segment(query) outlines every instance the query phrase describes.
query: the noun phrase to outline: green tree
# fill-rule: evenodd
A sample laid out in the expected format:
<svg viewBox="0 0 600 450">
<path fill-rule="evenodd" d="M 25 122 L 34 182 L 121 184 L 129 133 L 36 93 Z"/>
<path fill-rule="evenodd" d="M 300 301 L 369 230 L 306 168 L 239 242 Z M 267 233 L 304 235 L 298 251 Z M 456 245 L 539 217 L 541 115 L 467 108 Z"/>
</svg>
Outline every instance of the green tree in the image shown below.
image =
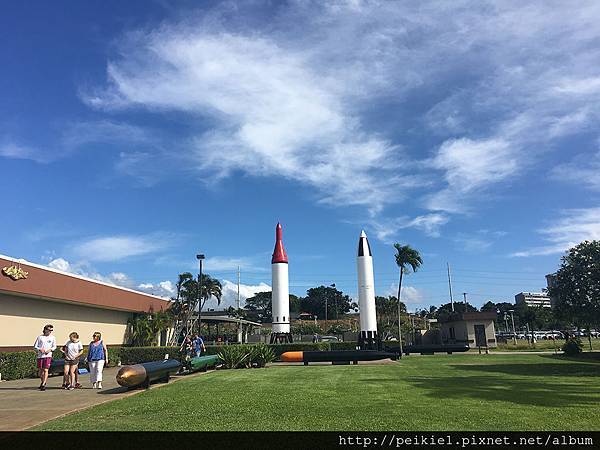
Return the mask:
<svg viewBox="0 0 600 450">
<path fill-rule="evenodd" d="M 290 302 L 290 312 L 298 313 L 302 312 L 301 309 L 301 301 L 299 297 L 293 294 L 289 294 Z"/>
<path fill-rule="evenodd" d="M 260 292 L 251 297 L 246 299 L 246 304 L 244 308 L 247 312 L 248 319 L 262 323 L 271 321 L 272 311 L 272 292 Z"/>
<path fill-rule="evenodd" d="M 585 241 L 572 248 L 561 258 L 562 263 L 554 278 L 554 282 L 548 292 L 554 302 L 556 314 L 560 317 L 571 322 L 579 327 L 588 329 L 588 336 L 590 329 L 600 323 L 600 240 Z M 592 348 L 591 336 L 589 336 L 589 344 Z"/>
<path fill-rule="evenodd" d="M 403 246 L 395 242 L 394 247 L 396 250 L 395 258 L 397 266 L 400 268 L 398 295 L 398 334 L 400 355 L 402 352 L 401 323 L 401 312 L 400 308 L 402 283 L 404 273 L 410 273 L 410 269 L 415 273 L 423 263 L 423 261 L 418 251 L 412 248 L 408 245 Z"/>
<path fill-rule="evenodd" d="M 162 311 L 156 312 L 151 312 L 139 314 L 128 320 L 128 329 L 126 341 L 135 346 L 145 346 L 156 345 L 159 333 L 166 330 L 172 325 L 173 317 L 169 312 Z"/>
<path fill-rule="evenodd" d="M 476 308 L 469 303 L 461 302 L 454 302 L 454 312 L 452 309 L 452 303 L 450 302 L 440 306 L 437 310 L 436 313 L 437 318 L 441 321 L 446 321 L 452 319 L 458 319 L 461 314 L 471 312 L 477 312 L 477 308 Z"/>
<path fill-rule="evenodd" d="M 350 297 L 332 286 L 320 286 L 314 288 L 308 289 L 306 297 L 300 298 L 302 312 L 306 312 L 315 315 L 320 319 L 325 319 L 325 308 L 327 305 L 327 318 L 331 320 L 335 319 L 355 308 L 356 304 L 351 301 Z"/>
<path fill-rule="evenodd" d="M 291 332 L 294 334 L 306 335 L 317 334 L 322 334 L 323 330 L 319 325 L 312 323 L 298 323 L 291 327 Z"/>
</svg>

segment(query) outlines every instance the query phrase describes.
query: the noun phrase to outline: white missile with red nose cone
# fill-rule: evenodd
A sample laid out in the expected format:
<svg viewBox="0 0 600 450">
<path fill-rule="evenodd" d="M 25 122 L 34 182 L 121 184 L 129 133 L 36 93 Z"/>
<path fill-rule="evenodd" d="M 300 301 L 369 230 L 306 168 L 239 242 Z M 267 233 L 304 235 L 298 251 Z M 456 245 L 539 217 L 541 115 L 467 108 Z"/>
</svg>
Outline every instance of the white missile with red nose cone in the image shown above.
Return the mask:
<svg viewBox="0 0 600 450">
<path fill-rule="evenodd" d="M 278 342 L 292 342 L 292 337 L 290 333 L 289 300 L 288 259 L 282 241 L 282 227 L 279 222 L 276 227 L 276 239 L 275 248 L 272 257 L 272 324 L 271 343 Z"/>
<path fill-rule="evenodd" d="M 359 240 L 357 262 L 359 303 L 360 313 L 360 328 L 359 343 L 362 350 L 375 350 L 380 346 L 377 331 L 377 323 L 374 284 L 373 259 L 369 243 L 365 232 L 361 231 Z"/>
</svg>

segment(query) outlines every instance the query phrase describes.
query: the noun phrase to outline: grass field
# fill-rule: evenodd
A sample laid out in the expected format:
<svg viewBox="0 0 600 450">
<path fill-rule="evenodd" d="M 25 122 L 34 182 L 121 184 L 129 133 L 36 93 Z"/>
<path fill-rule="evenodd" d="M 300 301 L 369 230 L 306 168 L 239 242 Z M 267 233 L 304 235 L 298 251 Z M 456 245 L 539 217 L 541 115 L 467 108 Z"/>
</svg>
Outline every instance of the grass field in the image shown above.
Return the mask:
<svg viewBox="0 0 600 450">
<path fill-rule="evenodd" d="M 171 385 L 105 404 L 44 424 L 36 429 L 50 430 L 280 430 L 600 430 L 600 363 L 596 361 L 571 361 L 549 355 L 440 355 L 436 356 L 409 356 L 394 364 L 346 366 L 274 366 L 264 369 L 218 371 L 185 379 Z"/>
<path fill-rule="evenodd" d="M 511 339 L 506 343 L 500 343 L 496 349 L 491 349 L 491 351 L 554 351 L 556 347 L 560 352 L 560 349 L 564 343 L 564 340 L 556 340 L 555 342 L 551 340 L 538 340 L 533 347 L 529 345 L 526 340 L 517 340 L 516 346 Z M 592 338 L 592 351 L 596 351 L 600 350 L 600 339 Z M 588 338 L 582 338 L 581 341 L 583 345 L 583 351 L 586 352 L 590 351 Z M 477 351 L 477 349 L 473 349 L 470 351 Z"/>
</svg>

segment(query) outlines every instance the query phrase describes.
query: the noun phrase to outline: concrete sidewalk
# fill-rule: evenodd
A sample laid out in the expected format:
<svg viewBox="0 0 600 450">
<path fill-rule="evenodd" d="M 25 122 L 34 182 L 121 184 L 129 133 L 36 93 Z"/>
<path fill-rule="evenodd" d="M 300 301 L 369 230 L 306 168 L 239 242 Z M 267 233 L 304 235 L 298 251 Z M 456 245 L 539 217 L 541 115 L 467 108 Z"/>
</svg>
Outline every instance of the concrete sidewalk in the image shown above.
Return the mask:
<svg viewBox="0 0 600 450">
<path fill-rule="evenodd" d="M 103 373 L 103 390 L 92 389 L 88 374 L 80 375 L 79 380 L 83 388 L 68 391 L 61 388 L 63 376 L 53 376 L 48 379 L 47 390 L 42 392 L 38 390 L 40 379 L 26 379 L 0 382 L 0 431 L 21 431 L 58 417 L 99 404 L 143 392 L 143 389 L 129 390 L 118 385 L 115 377 L 119 367 L 116 368 L 106 368 Z M 156 383 L 151 385 L 151 389 L 166 385 L 166 383 Z M 171 376 L 171 382 L 184 378 L 181 376 Z"/>
</svg>

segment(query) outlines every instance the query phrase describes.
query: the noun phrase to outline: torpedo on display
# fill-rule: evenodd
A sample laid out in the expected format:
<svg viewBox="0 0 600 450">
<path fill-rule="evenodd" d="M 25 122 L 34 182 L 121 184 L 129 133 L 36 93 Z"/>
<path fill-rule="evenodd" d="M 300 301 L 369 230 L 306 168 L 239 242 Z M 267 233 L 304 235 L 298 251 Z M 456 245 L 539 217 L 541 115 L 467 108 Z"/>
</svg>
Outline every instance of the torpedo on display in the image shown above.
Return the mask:
<svg viewBox="0 0 600 450">
<path fill-rule="evenodd" d="M 177 372 L 182 364 L 178 360 L 168 359 L 159 361 L 155 361 L 126 366 L 122 367 L 116 375 L 116 379 L 119 385 L 128 388 L 142 387 L 149 388 L 150 382 L 158 380 L 168 382 L 171 374 Z"/>
<path fill-rule="evenodd" d="M 219 362 L 220 358 L 216 355 L 207 355 L 205 356 L 195 357 L 190 359 L 189 364 L 190 371 L 194 372 L 197 371 L 206 371 L 210 368 L 215 368 Z"/>
<path fill-rule="evenodd" d="M 387 359 L 398 360 L 398 354 L 380 351 L 368 350 L 339 350 L 337 351 L 296 351 L 284 352 L 281 356 L 282 362 L 303 362 L 306 366 L 310 362 L 330 362 L 334 364 L 348 364 L 351 362 L 355 364 L 359 361 L 370 361 Z"/>
<path fill-rule="evenodd" d="M 403 351 L 405 355 L 409 355 L 411 353 L 418 353 L 422 355 L 431 355 L 435 353 L 445 353 L 449 354 L 469 351 L 470 347 L 468 344 L 414 344 L 403 346 Z M 394 347 L 386 347 L 386 350 L 390 352 L 399 352 L 399 345 Z"/>
</svg>

